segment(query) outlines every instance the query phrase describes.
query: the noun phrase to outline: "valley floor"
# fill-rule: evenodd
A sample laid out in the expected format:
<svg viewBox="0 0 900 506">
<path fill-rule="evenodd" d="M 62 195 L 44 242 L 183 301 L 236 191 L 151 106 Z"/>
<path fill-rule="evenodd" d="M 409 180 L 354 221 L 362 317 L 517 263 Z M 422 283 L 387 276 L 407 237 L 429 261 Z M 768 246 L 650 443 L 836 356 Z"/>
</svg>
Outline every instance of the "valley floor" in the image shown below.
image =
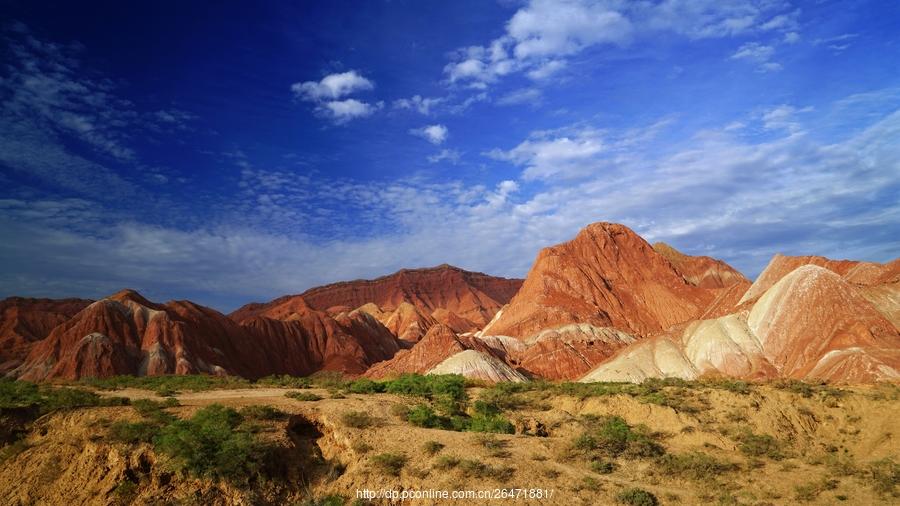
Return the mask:
<svg viewBox="0 0 900 506">
<path fill-rule="evenodd" d="M 100 395 L 131 398 L 133 406 L 98 406 L 54 411 L 23 427 L 23 439 L 5 446 L 0 471 L 0 504 L 400 504 L 400 500 L 361 500 L 362 491 L 481 491 L 517 497 L 499 499 L 407 500 L 403 504 L 756 504 L 897 504 L 900 499 L 900 387 L 890 386 L 833 388 L 800 384 L 734 386 L 709 383 L 685 383 L 627 392 L 596 385 L 571 389 L 542 383 L 526 387 L 468 387 L 466 394 L 470 403 L 478 398 L 499 408 L 515 429 L 515 435 L 462 432 L 414 426 L 409 410 L 422 400 L 392 393 L 355 393 L 339 388 L 250 387 L 178 393 L 166 406 L 148 407 L 138 399 L 163 400 L 156 392 L 138 389 L 99 390 Z M 254 422 L 251 433 L 270 446 L 269 460 L 254 476 L 245 476 L 236 482 L 174 470 L 151 443 L 110 435 L 123 427 L 143 427 L 164 416 L 185 420 L 211 405 L 232 407 Z M 13 423 L 6 409 L 2 423 Z M 286 397 L 288 392 L 300 392 L 299 398 Z"/>
</svg>

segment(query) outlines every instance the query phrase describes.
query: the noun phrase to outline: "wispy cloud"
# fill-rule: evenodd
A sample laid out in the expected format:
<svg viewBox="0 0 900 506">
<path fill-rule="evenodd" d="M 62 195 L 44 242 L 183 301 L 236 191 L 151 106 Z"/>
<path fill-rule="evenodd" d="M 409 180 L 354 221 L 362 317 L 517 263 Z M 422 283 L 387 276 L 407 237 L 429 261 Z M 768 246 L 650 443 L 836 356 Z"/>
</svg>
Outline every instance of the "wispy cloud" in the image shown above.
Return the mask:
<svg viewBox="0 0 900 506">
<path fill-rule="evenodd" d="M 787 2 L 746 2 L 738 0 L 668 0 L 660 2 L 600 2 L 585 0 L 532 0 L 515 12 L 505 25 L 505 33 L 484 46 L 471 46 L 456 50 L 443 70 L 449 82 L 483 90 L 506 75 L 523 72 L 533 79 L 544 79 L 564 69 L 570 57 L 592 47 L 623 47 L 634 41 L 659 32 L 670 32 L 692 39 L 722 38 L 755 33 L 792 33 L 790 39 L 799 38 L 798 11 L 791 11 Z M 776 62 L 760 62 L 760 68 L 775 70 Z"/>
</svg>

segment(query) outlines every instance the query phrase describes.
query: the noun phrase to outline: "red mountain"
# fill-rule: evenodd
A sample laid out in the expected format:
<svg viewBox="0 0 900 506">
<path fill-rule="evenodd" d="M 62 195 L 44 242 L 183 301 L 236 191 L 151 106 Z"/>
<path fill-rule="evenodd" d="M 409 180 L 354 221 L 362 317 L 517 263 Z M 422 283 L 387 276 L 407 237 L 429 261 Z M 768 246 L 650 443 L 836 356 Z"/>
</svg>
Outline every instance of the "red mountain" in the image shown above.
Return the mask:
<svg viewBox="0 0 900 506">
<path fill-rule="evenodd" d="M 521 289 L 497 318 L 484 329 L 483 334 L 511 336 L 526 339 L 542 331 L 575 323 L 601 327 L 611 327 L 637 335 L 648 335 L 697 317 L 717 298 L 716 290 L 695 286 L 666 258 L 630 229 L 622 225 L 607 223 L 596 223 L 586 227 L 571 241 L 544 249 L 540 252 Z M 732 275 L 733 281 L 739 282 L 740 278 Z"/>
<path fill-rule="evenodd" d="M 43 339 L 57 326 L 63 323 L 93 301 L 82 299 L 42 299 L 11 297 L 0 302 L 0 374 L 4 374 L 18 366 L 27 355 L 34 343 Z"/>
<path fill-rule="evenodd" d="M 95 302 L 52 330 L 46 338 L 34 345 L 22 364 L 14 373 L 22 379 L 39 380 L 54 378 L 74 379 L 87 376 L 103 377 L 120 374 L 145 375 L 204 373 L 215 374 L 231 374 L 251 378 L 274 374 L 306 375 L 321 369 L 331 369 L 360 374 L 371 364 L 391 357 L 399 348 L 393 336 L 371 316 L 357 312 L 335 319 L 322 312 L 303 310 L 286 315 L 284 321 L 257 315 L 239 324 L 214 310 L 185 301 L 174 301 L 163 304 L 152 303 L 133 291 L 125 290 L 105 299 Z"/>
</svg>

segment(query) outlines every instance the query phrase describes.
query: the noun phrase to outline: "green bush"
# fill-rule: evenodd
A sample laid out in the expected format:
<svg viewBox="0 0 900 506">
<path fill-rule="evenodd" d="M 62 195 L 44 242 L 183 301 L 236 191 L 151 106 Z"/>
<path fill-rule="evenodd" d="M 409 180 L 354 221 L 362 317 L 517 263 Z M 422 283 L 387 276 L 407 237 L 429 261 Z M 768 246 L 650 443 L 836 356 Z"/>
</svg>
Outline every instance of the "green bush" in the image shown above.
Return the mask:
<svg viewBox="0 0 900 506">
<path fill-rule="evenodd" d="M 445 445 L 439 442 L 431 440 L 433 441 L 428 441 L 424 443 L 423 448 L 426 453 L 430 455 L 434 455 L 440 452 L 445 446 Z"/>
<path fill-rule="evenodd" d="M 156 449 L 170 458 L 170 466 L 179 471 L 184 471 L 199 477 L 228 480 L 234 482 L 247 482 L 260 469 L 264 459 L 266 449 L 251 434 L 237 429 L 242 421 L 242 417 L 236 410 L 214 404 L 197 411 L 190 420 L 178 420 L 164 427 L 154 439 Z"/>
<path fill-rule="evenodd" d="M 162 430 L 162 426 L 158 423 L 145 421 L 135 422 L 117 421 L 110 426 L 109 431 L 110 438 L 114 441 L 130 444 L 151 443 Z"/>
<path fill-rule="evenodd" d="M 472 432 L 511 434 L 514 433 L 514 425 L 505 418 L 499 415 L 482 415 L 478 414 L 470 418 L 465 430 Z"/>
<path fill-rule="evenodd" d="M 322 397 L 316 394 L 308 392 L 293 391 L 285 393 L 285 397 L 286 397 L 301 401 L 317 401 L 322 399 Z"/>
<path fill-rule="evenodd" d="M 91 392 L 77 388 L 55 387 L 51 385 L 37 385 L 30 382 L 5 379 L 0 379 L 0 409 L 34 407 L 42 414 L 57 410 L 85 407 L 129 405 L 129 399 L 118 397 L 103 397 Z"/>
<path fill-rule="evenodd" d="M 438 458 L 434 466 L 435 469 L 444 470 L 452 469 L 456 467 L 460 464 L 460 460 L 458 457 L 445 455 Z"/>
<path fill-rule="evenodd" d="M 459 375 L 429 375 L 405 374 L 385 383 L 385 391 L 389 393 L 410 395 L 432 399 L 438 397 L 445 397 L 459 402 L 466 401 L 465 379 Z"/>
<path fill-rule="evenodd" d="M 739 443 L 739 450 L 744 454 L 751 457 L 767 457 L 774 460 L 782 460 L 785 456 L 781 442 L 771 436 L 764 434 L 755 434 L 749 431 L 744 431 L 736 437 Z"/>
<path fill-rule="evenodd" d="M 399 476 L 402 469 L 405 465 L 408 459 L 405 455 L 392 453 L 382 453 L 372 457 L 373 464 L 383 472 L 390 475 Z"/>
<path fill-rule="evenodd" d="M 712 456 L 701 452 L 691 452 L 680 454 L 670 454 L 662 456 L 657 462 L 661 471 L 667 475 L 678 476 L 689 479 L 696 480 L 705 480 L 717 475 L 738 470 L 739 466 L 733 463 L 719 460 Z"/>
<path fill-rule="evenodd" d="M 347 389 L 350 393 L 361 394 L 368 394 L 381 393 L 385 391 L 387 386 L 382 383 L 366 378 L 361 378 L 348 383 Z"/>
<path fill-rule="evenodd" d="M 593 460 L 590 466 L 591 470 L 599 474 L 609 474 L 613 472 L 616 468 L 615 462 L 607 460 Z"/>
<path fill-rule="evenodd" d="M 583 453 L 599 452 L 609 457 L 623 456 L 633 458 L 639 458 L 659 456 L 665 453 L 665 449 L 648 435 L 646 429 L 642 426 L 634 428 L 627 424 L 620 416 L 604 417 L 586 417 L 585 419 L 590 428 L 575 439 L 572 446 L 576 451 Z"/>
<path fill-rule="evenodd" d="M 438 416 L 430 406 L 423 404 L 418 404 L 408 409 L 406 416 L 406 421 L 417 426 L 427 428 L 446 428 L 450 426 L 449 418 Z"/>
<path fill-rule="evenodd" d="M 459 461 L 457 468 L 460 469 L 462 476 L 468 478 L 492 478 L 500 481 L 504 481 L 510 479 L 514 473 L 514 468 L 506 466 L 495 466 L 473 459 L 463 459 Z"/>
<path fill-rule="evenodd" d="M 251 405 L 241 408 L 240 412 L 241 416 L 247 419 L 271 421 L 283 419 L 287 417 L 286 413 L 272 406 L 266 405 Z"/>
<path fill-rule="evenodd" d="M 619 503 L 631 506 L 656 506 L 659 504 L 657 498 L 651 493 L 645 490 L 637 488 L 629 488 L 620 492 L 616 497 L 616 499 Z"/>
</svg>

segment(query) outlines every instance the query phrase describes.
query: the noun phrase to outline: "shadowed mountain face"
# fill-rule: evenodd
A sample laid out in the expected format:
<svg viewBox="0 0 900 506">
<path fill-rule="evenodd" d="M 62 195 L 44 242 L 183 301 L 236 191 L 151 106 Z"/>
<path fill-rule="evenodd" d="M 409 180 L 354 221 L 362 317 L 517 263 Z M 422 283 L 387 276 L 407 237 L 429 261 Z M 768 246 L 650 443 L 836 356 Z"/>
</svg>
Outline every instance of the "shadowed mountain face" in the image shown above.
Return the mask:
<svg viewBox="0 0 900 506">
<path fill-rule="evenodd" d="M 502 305 L 508 302 L 520 287 L 523 280 L 501 278 L 464 270 L 447 265 L 431 268 L 401 270 L 393 274 L 372 280 L 359 280 L 336 283 L 310 289 L 299 295 L 282 297 L 266 304 L 250 304 L 235 311 L 231 316 L 240 322 L 247 314 L 264 312 L 270 314 L 276 308 L 291 304 L 304 305 L 320 311 L 358 308 L 366 304 L 373 304 L 384 312 L 393 312 L 405 304 L 410 304 L 427 316 L 438 310 L 443 310 L 470 322 L 478 327 L 485 325 Z"/>
<path fill-rule="evenodd" d="M 337 283 L 267 302 L 248 304 L 228 316 L 188 301 L 152 302 L 128 289 L 98 301 L 9 298 L 0 304 L 0 351 L 4 374 L 31 380 L 117 375 L 226 374 L 255 378 L 272 374 L 308 375 L 321 369 L 381 378 L 407 373 L 456 373 L 488 381 L 521 381 L 527 378 L 640 381 L 651 376 L 693 378 L 712 374 L 754 379 L 785 377 L 854 382 L 900 379 L 900 260 L 886 264 L 776 255 L 754 284 L 719 259 L 688 256 L 662 243 L 652 246 L 626 226 L 595 222 L 570 241 L 542 250 L 525 280 L 497 278 L 448 266 L 400 271 L 378 279 Z"/>
</svg>

